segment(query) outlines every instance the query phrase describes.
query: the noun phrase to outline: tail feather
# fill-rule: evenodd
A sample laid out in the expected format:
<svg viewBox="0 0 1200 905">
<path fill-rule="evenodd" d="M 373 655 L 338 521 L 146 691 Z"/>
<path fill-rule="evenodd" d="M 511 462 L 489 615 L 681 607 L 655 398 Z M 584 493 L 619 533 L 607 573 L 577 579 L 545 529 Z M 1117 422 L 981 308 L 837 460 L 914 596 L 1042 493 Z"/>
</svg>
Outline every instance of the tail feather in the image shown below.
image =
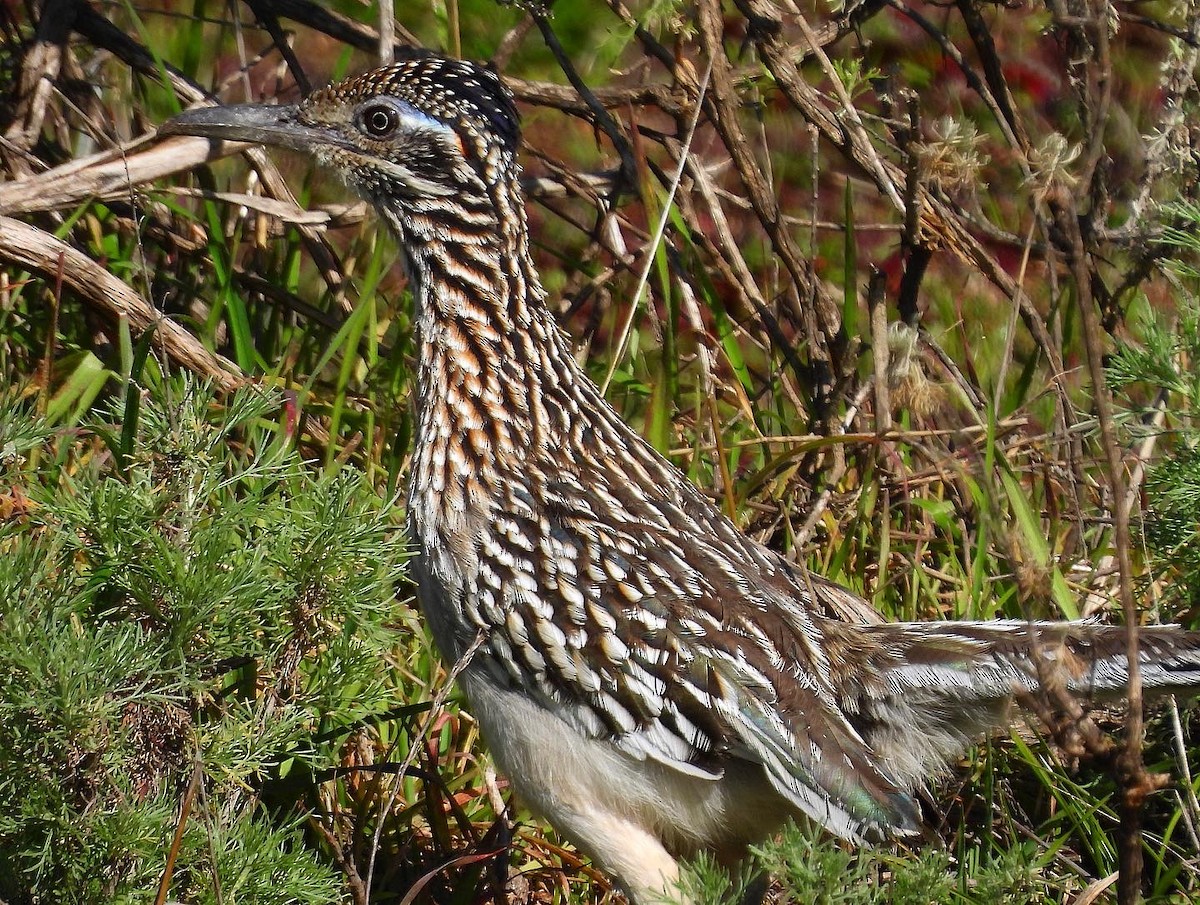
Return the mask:
<svg viewBox="0 0 1200 905">
<path fill-rule="evenodd" d="M 944 681 L 947 692 L 966 701 L 1009 697 L 1016 689 L 1035 690 L 1046 672 L 1055 672 L 1072 692 L 1093 699 L 1111 699 L 1122 695 L 1128 682 L 1127 636 L 1125 628 L 1089 622 L 1030 623 L 1018 621 L 988 622 L 902 623 L 865 628 L 897 661 L 896 669 L 915 668 L 935 677 L 934 686 Z M 1139 630 L 1139 658 L 1143 687 L 1165 693 L 1186 691 L 1200 687 L 1200 632 L 1187 632 L 1176 626 L 1148 626 Z"/>
<path fill-rule="evenodd" d="M 999 621 L 985 622 L 904 623 L 855 627 L 863 646 L 851 642 L 833 661 L 848 670 L 846 680 L 835 683 L 847 691 L 841 703 L 854 725 L 884 762 L 915 784 L 979 736 L 1010 722 L 1018 693 L 1035 691 L 1048 681 L 1057 682 L 1077 696 L 1098 702 L 1122 699 L 1129 679 L 1125 628 L 1088 622 L 1042 623 Z M 1175 626 L 1153 626 L 1140 629 L 1139 662 L 1143 688 L 1151 694 L 1200 693 L 1200 632 L 1187 632 Z"/>
</svg>

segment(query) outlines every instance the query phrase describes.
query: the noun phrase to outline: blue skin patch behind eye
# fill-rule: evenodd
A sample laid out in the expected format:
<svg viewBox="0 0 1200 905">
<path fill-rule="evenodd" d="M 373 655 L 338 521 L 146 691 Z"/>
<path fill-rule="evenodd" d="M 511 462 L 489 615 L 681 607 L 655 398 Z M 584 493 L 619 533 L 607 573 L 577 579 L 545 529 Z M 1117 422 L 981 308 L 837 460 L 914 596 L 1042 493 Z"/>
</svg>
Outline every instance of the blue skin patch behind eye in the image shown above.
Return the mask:
<svg viewBox="0 0 1200 905">
<path fill-rule="evenodd" d="M 452 130 L 448 124 L 422 111 L 405 101 L 397 99 L 388 99 L 404 120 L 415 121 L 428 128 L 444 131 Z"/>
</svg>

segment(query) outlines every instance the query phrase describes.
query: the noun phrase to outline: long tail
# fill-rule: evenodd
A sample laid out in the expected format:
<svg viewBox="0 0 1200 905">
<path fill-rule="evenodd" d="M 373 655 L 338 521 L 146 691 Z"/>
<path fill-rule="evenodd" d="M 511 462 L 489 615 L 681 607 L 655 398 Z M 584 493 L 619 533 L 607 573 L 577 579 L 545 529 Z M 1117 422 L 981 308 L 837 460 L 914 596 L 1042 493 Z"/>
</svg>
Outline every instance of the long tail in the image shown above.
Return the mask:
<svg viewBox="0 0 1200 905">
<path fill-rule="evenodd" d="M 1125 628 L 1085 622 L 1043 623 L 1000 621 L 990 622 L 899 623 L 855 628 L 867 643 L 860 647 L 852 641 L 839 659 L 849 671 L 835 686 L 844 690 L 841 706 L 884 764 L 914 785 L 981 735 L 1011 721 L 1014 700 L 1021 691 L 1037 691 L 1044 678 L 1052 677 L 1075 695 L 1092 700 L 1116 700 L 1124 695 L 1128 677 Z M 1172 625 L 1141 628 L 1139 658 L 1143 688 L 1153 694 L 1200 692 L 1200 632 L 1189 632 Z"/>
</svg>

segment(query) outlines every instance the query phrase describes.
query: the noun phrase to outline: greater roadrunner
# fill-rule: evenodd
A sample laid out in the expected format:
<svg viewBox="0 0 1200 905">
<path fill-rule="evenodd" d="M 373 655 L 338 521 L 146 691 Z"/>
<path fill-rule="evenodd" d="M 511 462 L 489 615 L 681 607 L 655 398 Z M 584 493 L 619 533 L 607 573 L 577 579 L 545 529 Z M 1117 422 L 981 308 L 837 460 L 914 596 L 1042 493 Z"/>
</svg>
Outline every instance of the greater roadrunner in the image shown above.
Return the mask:
<svg viewBox="0 0 1200 905">
<path fill-rule="evenodd" d="M 850 839 L 919 829 L 913 788 L 980 733 L 1005 721 L 1014 692 L 1036 688 L 1039 672 L 1053 666 L 1078 693 L 1119 692 L 1125 680 L 1124 630 L 1090 624 L 963 623 L 863 624 L 854 618 L 866 605 L 849 591 L 806 573 L 745 535 L 619 417 L 580 368 L 549 310 L 530 251 L 518 166 L 519 122 L 512 98 L 495 72 L 466 62 L 423 55 L 321 89 L 295 106 L 241 105 L 192 110 L 166 123 L 161 132 L 261 143 L 308 152 L 371 202 L 397 235 L 414 292 L 419 355 L 409 513 L 420 602 L 442 654 L 452 662 L 482 638 L 460 680 L 497 763 L 523 799 L 612 873 L 639 903 L 662 902 L 677 883 L 677 858 L 708 849 L 732 858 L 789 816 L 805 815 Z M 1147 688 L 1183 688 L 1200 683 L 1200 634 L 1152 627 L 1142 631 L 1142 676 Z"/>
</svg>

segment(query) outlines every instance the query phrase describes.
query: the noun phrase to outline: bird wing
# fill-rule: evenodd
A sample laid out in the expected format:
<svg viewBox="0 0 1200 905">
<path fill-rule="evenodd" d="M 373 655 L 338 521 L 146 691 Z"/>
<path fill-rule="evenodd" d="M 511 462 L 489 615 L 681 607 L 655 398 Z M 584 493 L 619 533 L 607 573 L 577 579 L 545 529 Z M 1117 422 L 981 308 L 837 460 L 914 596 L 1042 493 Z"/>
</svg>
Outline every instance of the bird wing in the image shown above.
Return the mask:
<svg viewBox="0 0 1200 905">
<path fill-rule="evenodd" d="M 471 609 L 475 622 L 488 630 L 487 650 L 512 682 L 537 689 L 541 702 L 590 738 L 607 738 L 632 757 L 653 760 L 690 775 L 717 779 L 730 758 L 760 763 L 773 787 L 796 807 L 842 836 L 856 837 L 873 828 L 914 831 L 919 823 L 912 797 L 887 772 L 839 706 L 822 657 L 821 621 L 800 598 L 784 596 L 768 578 L 773 556 L 707 508 L 663 494 L 649 498 L 637 488 L 592 483 L 586 491 L 568 474 L 535 490 L 516 490 L 497 514 L 481 549 L 480 595 Z"/>
</svg>

